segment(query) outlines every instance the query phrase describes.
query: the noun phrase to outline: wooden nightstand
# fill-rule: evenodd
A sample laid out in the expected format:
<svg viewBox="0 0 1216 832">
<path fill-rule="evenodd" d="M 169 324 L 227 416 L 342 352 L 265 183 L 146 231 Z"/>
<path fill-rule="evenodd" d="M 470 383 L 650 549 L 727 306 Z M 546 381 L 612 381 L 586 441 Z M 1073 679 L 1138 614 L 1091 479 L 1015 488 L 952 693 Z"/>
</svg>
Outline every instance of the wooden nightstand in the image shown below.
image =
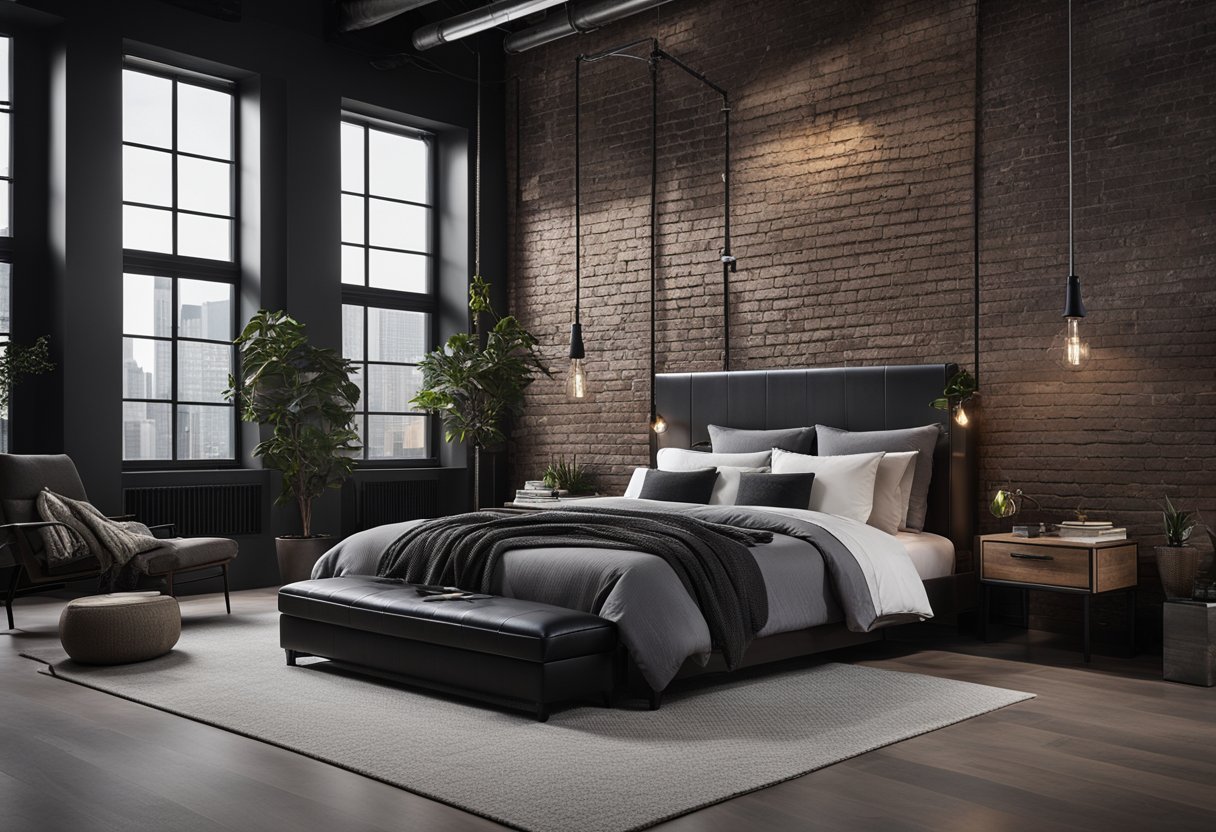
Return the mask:
<svg viewBox="0 0 1216 832">
<path fill-rule="evenodd" d="M 1135 653 L 1135 593 L 1137 584 L 1138 545 L 1135 541 L 1121 540 L 1090 543 L 1055 537 L 1024 538 L 1006 534 L 980 536 L 979 541 L 979 574 L 982 587 L 980 617 L 982 638 L 987 639 L 990 593 L 993 586 L 1018 587 L 1024 591 L 1037 590 L 1082 595 L 1084 622 L 1083 649 L 1084 662 L 1090 662 L 1090 613 L 1092 596 L 1125 591 L 1129 597 L 1131 653 Z"/>
</svg>

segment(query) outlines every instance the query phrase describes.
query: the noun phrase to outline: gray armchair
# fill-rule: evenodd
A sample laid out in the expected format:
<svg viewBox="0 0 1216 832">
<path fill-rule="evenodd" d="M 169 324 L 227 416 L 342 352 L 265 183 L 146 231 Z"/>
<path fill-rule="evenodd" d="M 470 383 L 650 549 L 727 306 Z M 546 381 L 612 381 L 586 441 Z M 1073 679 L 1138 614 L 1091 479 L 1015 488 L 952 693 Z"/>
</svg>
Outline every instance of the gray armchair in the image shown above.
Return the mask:
<svg viewBox="0 0 1216 832">
<path fill-rule="evenodd" d="M 9 630 L 14 628 L 12 605 L 24 579 L 24 592 L 35 591 L 39 588 L 92 578 L 100 575 L 101 565 L 94 553 L 53 567 L 47 563 L 40 529 L 60 524 L 40 520 L 36 507 L 37 495 L 45 488 L 73 499 L 88 500 L 74 462 L 67 455 L 24 455 L 0 454 L 0 531 L 7 539 L 0 553 L 0 567 L 13 564 L 5 603 Z M 150 527 L 154 535 L 164 540 L 161 546 L 135 556 L 133 563 L 137 570 L 150 576 L 164 578 L 169 595 L 175 594 L 175 584 L 222 577 L 226 610 L 231 613 L 227 567 L 237 555 L 237 542 L 224 538 L 176 538 L 171 524 Z M 186 580 L 174 580 L 177 573 L 189 573 L 206 569 L 219 569 L 216 573 Z M 130 520 L 132 516 L 112 519 Z"/>
</svg>

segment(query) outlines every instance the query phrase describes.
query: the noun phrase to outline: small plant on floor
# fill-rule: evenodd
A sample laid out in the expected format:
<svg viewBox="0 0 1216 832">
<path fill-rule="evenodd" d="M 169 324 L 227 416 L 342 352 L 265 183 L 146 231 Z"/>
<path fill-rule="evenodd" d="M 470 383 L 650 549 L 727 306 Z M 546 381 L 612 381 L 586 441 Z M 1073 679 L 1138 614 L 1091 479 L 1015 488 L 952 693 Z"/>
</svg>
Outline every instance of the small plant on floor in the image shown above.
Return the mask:
<svg viewBox="0 0 1216 832">
<path fill-rule="evenodd" d="M 569 464 L 563 456 L 550 463 L 543 475 L 543 480 L 548 487 L 567 491 L 571 495 L 592 494 L 595 489 L 595 476 L 588 466 L 578 464 L 576 455 Z"/>
</svg>

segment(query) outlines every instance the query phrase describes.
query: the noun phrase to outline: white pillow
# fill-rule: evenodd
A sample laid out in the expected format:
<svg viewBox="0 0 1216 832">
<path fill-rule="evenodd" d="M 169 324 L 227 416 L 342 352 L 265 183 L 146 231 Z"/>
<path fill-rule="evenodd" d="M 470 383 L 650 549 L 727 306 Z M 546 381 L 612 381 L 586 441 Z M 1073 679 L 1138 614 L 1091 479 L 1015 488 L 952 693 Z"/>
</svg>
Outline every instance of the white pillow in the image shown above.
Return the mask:
<svg viewBox="0 0 1216 832">
<path fill-rule="evenodd" d="M 643 467 L 639 467 L 634 470 L 630 481 L 624 493 L 623 497 L 635 499 L 639 498 L 644 484 L 647 472 L 651 469 Z"/>
<path fill-rule="evenodd" d="M 713 505 L 734 505 L 736 501 L 742 473 L 766 473 L 770 470 L 767 466 L 761 467 L 743 467 L 721 466 L 717 468 L 719 476 L 714 486 L 709 503 Z"/>
<path fill-rule="evenodd" d="M 777 474 L 810 472 L 815 474 L 809 509 L 852 519 L 864 524 L 869 518 L 873 507 L 876 475 L 883 453 L 875 453 L 831 456 L 815 456 L 792 453 L 773 448 L 772 472 Z"/>
<path fill-rule="evenodd" d="M 709 453 L 677 448 L 663 448 L 658 451 L 656 459 L 658 469 L 665 471 L 684 471 L 715 467 L 757 468 L 770 466 L 771 452 L 767 451 L 748 453 Z"/>
<path fill-rule="evenodd" d="M 896 534 L 906 514 L 910 498 L 910 488 L 915 468 L 915 460 L 918 455 L 919 451 L 887 452 L 880 461 L 876 476 L 872 511 L 867 524 L 890 534 Z"/>
</svg>

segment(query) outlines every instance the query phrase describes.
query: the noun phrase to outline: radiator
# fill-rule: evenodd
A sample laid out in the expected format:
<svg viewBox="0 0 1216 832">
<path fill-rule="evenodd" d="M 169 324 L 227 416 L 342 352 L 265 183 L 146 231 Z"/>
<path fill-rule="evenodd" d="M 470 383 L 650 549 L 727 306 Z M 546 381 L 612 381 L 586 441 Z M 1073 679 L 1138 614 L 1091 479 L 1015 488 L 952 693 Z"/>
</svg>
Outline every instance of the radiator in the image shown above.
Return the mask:
<svg viewBox="0 0 1216 832">
<path fill-rule="evenodd" d="M 385 524 L 417 519 L 427 519 L 439 516 L 439 487 L 438 480 L 424 480 L 372 481 L 361 484 L 359 498 L 359 525 L 362 530 Z"/>
<path fill-rule="evenodd" d="M 146 524 L 174 523 L 179 536 L 225 536 L 256 535 L 262 533 L 263 509 L 262 485 L 258 484 L 217 484 L 209 485 L 142 487 L 124 489 L 124 511 Z"/>
</svg>

